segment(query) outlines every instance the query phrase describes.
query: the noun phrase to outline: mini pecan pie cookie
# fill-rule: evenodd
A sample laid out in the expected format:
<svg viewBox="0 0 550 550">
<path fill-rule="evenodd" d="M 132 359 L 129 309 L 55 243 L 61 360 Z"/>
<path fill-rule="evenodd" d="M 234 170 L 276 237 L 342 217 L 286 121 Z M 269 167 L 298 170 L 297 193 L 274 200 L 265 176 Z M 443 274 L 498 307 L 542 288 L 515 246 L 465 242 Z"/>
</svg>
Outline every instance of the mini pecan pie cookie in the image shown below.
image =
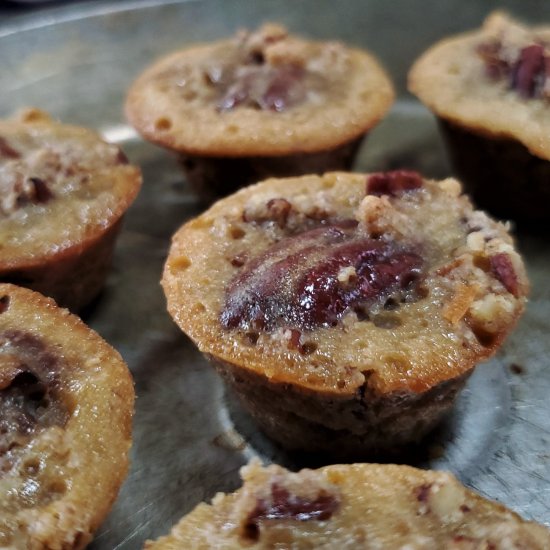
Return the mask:
<svg viewBox="0 0 550 550">
<path fill-rule="evenodd" d="M 550 196 L 550 26 L 529 28 L 521 25 L 502 13 L 497 12 L 488 17 L 481 30 L 446 39 L 429 49 L 414 65 L 409 76 L 409 88 L 438 116 L 447 141 L 449 152 L 457 172 L 480 205 L 503 217 L 510 217 L 525 222 L 541 222 L 550 219 L 548 204 Z"/>
<path fill-rule="evenodd" d="M 505 226 L 474 210 L 456 180 L 429 181 L 414 172 L 398 171 L 368 175 L 341 173 L 268 180 L 216 203 L 211 209 L 183 226 L 175 235 L 162 279 L 169 311 L 180 327 L 215 363 L 268 435 L 289 449 L 327 452 L 339 456 L 390 450 L 420 438 L 440 419 L 477 363 L 494 354 L 523 311 L 528 285 L 523 265 Z"/>
<path fill-rule="evenodd" d="M 81 549 L 91 540 L 92 534 L 109 511 L 127 471 L 134 397 L 133 384 L 128 370 L 120 355 L 75 316 L 57 307 L 53 301 L 29 290 L 7 284 L 0 284 L 0 548 L 36 549 Z"/>
<path fill-rule="evenodd" d="M 139 77 L 129 92 L 125 109 L 129 120 L 145 138 L 179 153 L 189 181 L 205 199 L 226 195 L 247 183 L 253 183 L 270 176 L 286 176 L 349 169 L 362 138 L 384 115 L 393 101 L 392 85 L 382 69 L 369 53 L 334 42 L 315 42 L 291 35 L 279 25 L 266 24 L 254 32 L 240 32 L 235 37 L 205 45 L 192 46 L 160 60 Z"/>
<path fill-rule="evenodd" d="M 391 549 L 506 550 L 514 548 L 529 550 L 542 550 L 550 547 L 550 531 L 538 524 L 522 520 L 519 516 L 498 503 L 487 500 L 462 486 L 450 473 L 420 470 L 406 466 L 370 464 L 334 465 L 316 470 L 303 470 L 295 474 L 275 465 L 263 468 L 256 461 L 241 469 L 244 486 L 233 494 L 217 494 L 211 504 L 200 504 L 174 527 L 170 535 L 145 544 L 145 550 L 187 550 L 207 548 L 239 549 L 243 548 L 268 549 L 276 548 L 309 549 Z"/>
<path fill-rule="evenodd" d="M 110 265 L 113 247 L 124 213 L 137 195 L 141 182 L 140 169 L 128 165 L 125 157 L 117 147 L 103 142 L 98 135 L 89 130 L 60 124 L 50 119 L 45 113 L 35 110 L 27 110 L 14 119 L 0 121 L 0 280 L 29 287 L 54 298 L 61 305 L 75 310 L 87 304 L 99 293 Z"/>
</svg>

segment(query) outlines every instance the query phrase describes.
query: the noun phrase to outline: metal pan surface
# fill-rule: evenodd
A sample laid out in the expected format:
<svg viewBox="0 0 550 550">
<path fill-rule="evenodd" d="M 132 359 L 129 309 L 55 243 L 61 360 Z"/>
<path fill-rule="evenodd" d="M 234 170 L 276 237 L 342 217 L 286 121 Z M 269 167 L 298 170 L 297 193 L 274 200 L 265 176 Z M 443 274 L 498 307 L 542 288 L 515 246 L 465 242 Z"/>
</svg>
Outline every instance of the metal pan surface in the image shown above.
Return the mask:
<svg viewBox="0 0 550 550">
<path fill-rule="evenodd" d="M 122 106 L 126 89 L 141 70 L 160 55 L 190 43 L 215 39 L 264 21 L 279 21 L 298 33 L 322 39 L 339 39 L 372 50 L 387 68 L 398 88 L 399 98 L 389 117 L 370 136 L 355 168 L 360 171 L 407 167 L 437 178 L 451 173 L 432 116 L 404 91 L 406 74 L 415 57 L 442 36 L 477 27 L 496 1 L 426 0 L 421 4 L 399 0 L 390 3 L 373 0 L 345 0 L 337 5 L 327 0 L 204 0 L 196 1 L 101 2 L 46 10 L 35 16 L 0 19 L 0 116 L 6 117 L 23 106 L 37 106 L 70 123 L 91 126 L 122 146 L 132 162 L 143 167 L 144 189 L 127 216 L 107 288 L 85 320 L 123 354 L 135 378 L 137 398 L 131 472 L 112 511 L 91 545 L 92 550 L 140 549 L 146 539 L 164 535 L 181 516 L 219 491 L 230 491 L 239 486 L 238 469 L 254 455 L 295 468 L 304 465 L 270 444 L 226 393 L 219 378 L 169 318 L 159 280 L 172 233 L 187 219 L 202 209 L 183 179 L 176 162 L 168 153 L 139 139 L 123 120 Z M 525 257 L 533 289 L 527 312 L 497 357 L 476 370 L 448 420 L 426 443 L 426 454 L 414 464 L 453 471 L 463 482 L 489 498 L 499 500 L 525 517 L 550 525 L 550 259 L 549 236 L 518 235 L 519 246 Z M 550 10 L 545 1 L 499 1 L 498 5 L 525 19 L 550 21 Z"/>
</svg>

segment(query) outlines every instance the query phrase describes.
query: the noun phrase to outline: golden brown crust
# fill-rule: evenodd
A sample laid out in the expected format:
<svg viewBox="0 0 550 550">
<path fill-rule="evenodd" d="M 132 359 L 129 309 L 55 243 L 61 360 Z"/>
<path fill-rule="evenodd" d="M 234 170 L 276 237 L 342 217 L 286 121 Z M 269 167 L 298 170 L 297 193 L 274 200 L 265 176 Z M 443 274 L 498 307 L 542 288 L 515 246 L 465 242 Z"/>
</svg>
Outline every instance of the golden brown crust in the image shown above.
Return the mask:
<svg viewBox="0 0 550 550">
<path fill-rule="evenodd" d="M 370 196 L 365 199 L 365 175 L 335 173 L 267 181 L 248 188 L 216 204 L 202 215 L 184 225 L 174 236 L 162 281 L 167 297 L 169 311 L 177 323 L 193 340 L 201 350 L 219 359 L 265 376 L 275 383 L 290 383 L 317 391 L 352 396 L 368 381 L 368 387 L 380 394 L 397 391 L 421 392 L 468 371 L 478 362 L 493 354 L 513 325 L 523 309 L 528 285 L 524 269 L 504 226 L 473 210 L 467 198 L 459 195 L 460 187 L 453 179 L 438 183 L 425 180 L 420 203 L 393 201 Z M 285 197 L 297 211 L 297 217 L 325 209 L 342 218 L 361 218 L 377 232 L 388 226 L 388 235 L 396 228 L 406 234 L 397 237 L 398 242 L 421 242 L 432 256 L 427 285 L 433 285 L 429 299 L 403 304 L 398 311 L 402 325 L 389 330 L 371 323 L 360 323 L 351 313 L 335 328 L 318 328 L 304 335 L 318 347 L 313 353 L 304 355 L 288 348 L 285 333 L 260 334 L 255 345 L 250 345 L 245 331 L 228 331 L 220 325 L 219 316 L 224 304 L 225 288 L 238 270 L 230 261 L 242 251 L 253 257 L 281 236 L 275 228 L 243 222 L 243 212 L 252 210 L 276 197 Z M 487 257 L 499 252 L 510 254 L 518 279 L 518 297 L 506 291 L 488 270 Z M 464 285 L 476 287 L 467 304 L 459 305 Z M 482 343 L 485 329 L 491 335 Z M 472 313 L 477 320 L 472 325 Z"/>
<path fill-rule="evenodd" d="M 103 142 L 97 134 L 89 130 L 57 123 L 43 112 L 31 109 L 22 112 L 18 117 L 0 122 L 0 136 L 3 146 L 0 182 L 3 192 L 0 208 L 0 234 L 2 238 L 2 247 L 0 251 L 0 273 L 4 280 L 24 285 L 52 296 L 63 305 L 76 309 L 86 304 L 97 294 L 110 263 L 111 252 L 122 217 L 138 193 L 141 183 L 140 169 L 127 164 L 118 148 Z M 43 197 L 33 195 L 31 183 L 41 183 Z M 77 271 L 87 274 L 75 281 Z"/>
<path fill-rule="evenodd" d="M 7 466 L 0 475 L 0 511 L 0 540 L 8 546 L 42 549 L 81 549 L 90 541 L 93 533 L 108 513 L 127 472 L 134 398 L 133 383 L 127 367 L 118 353 L 76 317 L 57 307 L 53 301 L 34 292 L 3 283 L 0 287 L 0 300 L 3 305 L 0 320 L 0 368 L 4 370 L 11 349 L 25 350 L 26 346 L 41 350 L 50 368 L 55 390 L 50 396 L 50 407 L 54 405 L 51 400 L 53 394 L 67 410 L 68 418 L 58 426 L 40 426 L 15 454 L 4 454 Z M 28 501 L 7 498 L 7 494 L 16 494 L 31 481 L 35 489 Z M 30 473 L 24 473 L 23 465 L 40 464 Z"/>
<path fill-rule="evenodd" d="M 242 469 L 243 487 L 233 494 L 218 494 L 210 504 L 200 504 L 174 527 L 170 535 L 145 543 L 146 550 L 191 550 L 213 548 L 231 550 L 241 548 L 266 549 L 281 546 L 298 550 L 309 548 L 329 549 L 336 548 L 350 549 L 395 548 L 422 550 L 441 548 L 457 550 L 522 548 L 526 550 L 541 550 L 550 546 L 550 532 L 541 525 L 525 521 L 502 505 L 485 499 L 465 488 L 450 473 L 420 470 L 406 466 L 369 464 L 334 465 L 316 470 L 303 470 L 294 474 L 274 465 L 263 468 L 254 462 Z M 290 517 L 280 518 L 285 513 L 291 516 L 297 502 L 322 505 L 323 520 L 311 514 L 299 521 Z M 277 492 L 279 508 L 273 508 L 273 515 L 279 514 L 279 518 L 255 519 L 272 497 L 274 487 L 285 489 Z M 284 498 L 285 493 L 290 496 L 285 503 Z"/>
<path fill-rule="evenodd" d="M 217 111 L 215 98 L 205 82 L 205 73 L 209 66 L 234 54 L 242 43 L 242 35 L 210 44 L 193 46 L 172 54 L 158 61 L 138 78 L 129 91 L 126 103 L 126 114 L 131 123 L 147 139 L 169 148 L 190 154 L 226 157 L 286 155 L 324 151 L 351 141 L 363 134 L 380 120 L 392 103 L 394 95 L 390 81 L 371 54 L 335 43 L 308 41 L 285 34 L 277 44 L 268 44 L 270 63 L 291 62 L 305 65 L 307 74 L 326 81 L 316 97 L 280 112 L 241 106 L 223 113 Z M 252 40 L 263 40 L 274 28 L 280 33 L 280 28 L 269 24 L 252 34 Z"/>
<path fill-rule="evenodd" d="M 408 81 L 409 89 L 437 115 L 461 127 L 488 137 L 510 138 L 518 141 L 527 147 L 531 153 L 544 159 L 550 159 L 550 106 L 547 99 L 523 99 L 515 90 L 509 89 L 506 83 L 492 81 L 487 75 L 482 57 L 476 54 L 476 48 L 494 36 L 497 30 L 508 29 L 515 33 L 519 24 L 498 11 L 488 17 L 482 29 L 442 40 L 425 52 L 415 63 L 410 71 Z M 547 26 L 519 30 L 550 42 L 550 30 Z"/>
</svg>

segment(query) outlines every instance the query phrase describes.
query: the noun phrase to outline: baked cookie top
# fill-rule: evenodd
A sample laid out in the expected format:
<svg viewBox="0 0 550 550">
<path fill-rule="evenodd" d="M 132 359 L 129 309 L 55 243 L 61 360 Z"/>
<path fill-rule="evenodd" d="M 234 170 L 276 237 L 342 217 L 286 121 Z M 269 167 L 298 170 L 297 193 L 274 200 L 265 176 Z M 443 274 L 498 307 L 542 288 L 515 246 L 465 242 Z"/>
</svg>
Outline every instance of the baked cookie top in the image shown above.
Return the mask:
<svg viewBox="0 0 550 550">
<path fill-rule="evenodd" d="M 239 549 L 243 548 L 344 549 L 400 548 L 414 550 L 442 548 L 459 550 L 489 548 L 496 550 L 519 548 L 527 550 L 542 550 L 550 546 L 550 532 L 541 525 L 525 521 L 498 503 L 484 499 L 463 486 L 450 473 L 421 470 L 406 466 L 369 464 L 334 465 L 315 470 L 303 470 L 294 474 L 279 466 L 261 467 L 256 461 L 240 470 L 245 484 L 236 493 L 216 495 L 211 504 L 200 504 L 174 527 L 170 535 L 145 544 L 145 550 L 191 550 L 201 548 Z"/>
<path fill-rule="evenodd" d="M 284 155 L 330 149 L 358 137 L 374 126 L 390 107 L 394 96 L 392 86 L 384 71 L 369 53 L 334 42 L 315 42 L 292 35 L 279 25 L 267 24 L 252 32 L 240 32 L 232 38 L 208 44 L 192 46 L 161 59 L 143 73 L 129 90 L 125 110 L 130 121 L 145 138 L 170 148 L 199 155 L 216 156 Z"/>
<path fill-rule="evenodd" d="M 46 258 L 54 257 L 76 247 L 82 247 L 97 238 L 123 215 L 137 194 L 142 183 L 139 168 L 130 165 L 118 147 L 106 143 L 95 133 L 87 129 L 60 124 L 41 111 L 33 109 L 24 111 L 12 119 L 0 121 L 0 267 L 5 268 L 28 267 L 39 264 Z"/>
<path fill-rule="evenodd" d="M 245 189 L 215 204 L 201 216 L 185 224 L 174 237 L 162 280 L 172 318 L 203 352 L 263 375 L 276 382 L 289 382 L 328 393 L 354 394 L 364 383 L 377 392 L 408 391 L 420 392 L 467 372 L 478 362 L 493 354 L 523 311 L 528 287 L 524 267 L 504 224 L 497 223 L 482 212 L 475 211 L 456 180 L 430 181 L 413 172 L 400 171 L 367 175 L 342 173 L 268 180 Z"/>
<path fill-rule="evenodd" d="M 61 548 L 82 549 L 91 539 L 92 534 L 109 511 L 127 471 L 134 398 L 133 384 L 128 369 L 119 354 L 75 316 L 56 306 L 54 301 L 29 290 L 6 284 L 0 284 L 0 548 Z"/>
<path fill-rule="evenodd" d="M 544 159 L 550 159 L 550 26 L 525 27 L 501 12 L 495 12 L 488 17 L 480 30 L 463 34 L 443 40 L 429 49 L 416 62 L 409 73 L 409 90 L 438 115 L 467 129 L 491 136 L 516 139 L 524 145 L 534 154 Z"/>
</svg>

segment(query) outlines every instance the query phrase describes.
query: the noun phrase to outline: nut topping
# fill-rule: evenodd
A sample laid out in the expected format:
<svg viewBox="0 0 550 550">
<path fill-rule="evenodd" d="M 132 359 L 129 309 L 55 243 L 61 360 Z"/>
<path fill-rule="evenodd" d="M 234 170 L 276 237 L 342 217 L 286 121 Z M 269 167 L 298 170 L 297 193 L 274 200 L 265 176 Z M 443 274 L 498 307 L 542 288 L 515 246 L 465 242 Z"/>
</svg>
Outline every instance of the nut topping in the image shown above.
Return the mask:
<svg viewBox="0 0 550 550">
<path fill-rule="evenodd" d="M 10 146 L 10 145 L 6 139 L 0 136 L 0 157 L 11 159 L 17 159 L 21 157 L 20 153 Z"/>
<path fill-rule="evenodd" d="M 330 519 L 338 509 L 340 504 L 338 498 L 324 490 L 320 491 L 317 497 L 313 500 L 292 494 L 284 487 L 274 482 L 271 486 L 271 494 L 269 500 L 259 499 L 256 506 L 249 515 L 244 526 L 244 536 L 252 540 L 259 540 L 260 529 L 262 522 L 281 520 L 310 521 L 324 521 Z"/>
<path fill-rule="evenodd" d="M 244 106 L 262 110 L 280 112 L 302 101 L 306 94 L 303 85 L 304 72 L 302 68 L 292 65 L 285 65 L 275 68 L 255 65 L 251 66 L 237 67 L 233 72 L 226 88 L 221 87 L 220 91 L 222 95 L 217 107 L 220 112 L 230 111 L 238 107 Z"/>
<path fill-rule="evenodd" d="M 483 61 L 486 73 L 489 78 L 496 81 L 501 80 L 506 82 L 510 89 L 515 90 L 522 98 L 550 98 L 550 51 L 547 44 L 528 34 L 525 29 L 513 27 L 509 29 L 503 27 L 498 34 L 487 41 L 478 45 L 476 51 Z"/>
<path fill-rule="evenodd" d="M 293 55 L 294 48 L 281 46 L 290 40 L 285 29 L 279 25 L 265 25 L 253 33 L 241 33 L 236 55 L 230 60 L 221 65 L 207 69 L 207 79 L 218 90 L 220 97 L 217 107 L 220 112 L 230 111 L 238 107 L 246 107 L 269 111 L 280 112 L 303 101 L 306 97 L 306 90 L 304 84 L 305 71 L 302 61 Z"/>
<path fill-rule="evenodd" d="M 529 98 L 542 95 L 541 93 L 544 87 L 544 82 L 546 78 L 546 60 L 544 48 L 541 44 L 533 44 L 522 49 L 511 74 L 512 80 L 511 85 L 513 89 L 517 90 L 522 97 Z"/>
<path fill-rule="evenodd" d="M 407 292 L 419 282 L 422 263 L 420 256 L 414 251 L 380 240 L 375 240 L 359 235 L 354 228 L 335 225 L 330 225 L 285 238 L 271 246 L 265 252 L 249 262 L 227 287 L 225 305 L 219 317 L 224 328 L 256 329 L 270 331 L 278 327 L 289 327 L 303 330 L 335 325 L 348 309 L 366 306 L 394 292 Z M 343 274 L 352 272 L 355 276 L 343 278 Z"/>
<path fill-rule="evenodd" d="M 397 170 L 395 171 L 374 173 L 368 177 L 366 190 L 367 194 L 375 195 L 382 196 L 380 195 L 398 196 L 402 193 L 419 189 L 422 187 L 422 176 L 416 172 L 407 170 Z"/>
<path fill-rule="evenodd" d="M 292 204 L 287 200 L 283 198 L 272 198 L 259 208 L 257 208 L 253 211 L 246 210 L 243 214 L 243 221 L 250 223 L 254 223 L 275 222 L 282 230 L 286 225 L 287 219 L 292 209 Z"/>
<path fill-rule="evenodd" d="M 490 260 L 491 270 L 495 277 L 501 282 L 508 292 L 512 293 L 516 298 L 520 296 L 520 291 L 518 278 L 509 255 L 505 253 L 500 253 L 491 257 Z"/>
</svg>

